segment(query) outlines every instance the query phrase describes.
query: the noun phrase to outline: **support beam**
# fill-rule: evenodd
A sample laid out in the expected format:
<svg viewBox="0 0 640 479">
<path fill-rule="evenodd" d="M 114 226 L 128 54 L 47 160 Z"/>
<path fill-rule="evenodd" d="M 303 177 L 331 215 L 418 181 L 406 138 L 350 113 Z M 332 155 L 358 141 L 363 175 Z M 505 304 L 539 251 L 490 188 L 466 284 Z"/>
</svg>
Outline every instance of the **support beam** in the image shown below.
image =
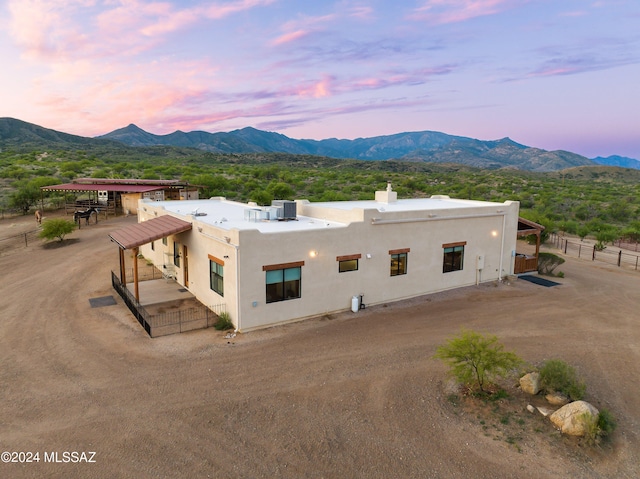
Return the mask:
<svg viewBox="0 0 640 479">
<path fill-rule="evenodd" d="M 140 248 L 137 247 L 133 248 L 133 264 L 134 286 L 134 292 L 136 301 L 140 302 L 139 294 L 138 279 L 138 263 L 137 258 L 139 249 Z"/>
<path fill-rule="evenodd" d="M 138 290 L 138 249 L 136 246 L 133 250 L 133 288 L 136 298 L 136 300 L 139 304 L 140 300 L 140 293 Z"/>
<path fill-rule="evenodd" d="M 126 251 L 122 248 L 118 248 L 119 252 L 120 275 L 120 280 L 123 286 L 126 287 L 126 269 L 124 251 Z"/>
</svg>

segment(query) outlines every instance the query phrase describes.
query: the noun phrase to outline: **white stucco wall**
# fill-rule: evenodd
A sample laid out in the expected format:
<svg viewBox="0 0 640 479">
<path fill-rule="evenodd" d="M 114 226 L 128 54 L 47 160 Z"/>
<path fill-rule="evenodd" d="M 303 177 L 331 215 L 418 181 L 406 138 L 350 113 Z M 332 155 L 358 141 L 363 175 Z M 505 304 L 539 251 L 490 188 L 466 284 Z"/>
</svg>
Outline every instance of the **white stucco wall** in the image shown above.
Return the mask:
<svg viewBox="0 0 640 479">
<path fill-rule="evenodd" d="M 419 204 L 371 205 L 335 206 L 298 202 L 298 215 L 316 218 L 307 228 L 304 224 L 241 225 L 233 227 L 232 222 L 219 222 L 210 215 L 204 217 L 170 213 L 193 223 L 192 230 L 168 239 L 167 247 L 156 241 L 154 252 L 145 244 L 140 252 L 160 266 L 164 261 L 163 251 L 173 252 L 173 240 L 187 246 L 189 263 L 189 290 L 205 305 L 225 303 L 233 321 L 243 331 L 349 309 L 352 296 L 362 294 L 366 305 L 373 305 L 497 279 L 513 273 L 512 253 L 516 247 L 517 225 L 519 204 L 515 202 L 496 203 L 464 202 L 459 205 L 453 199 L 431 209 L 420 209 Z M 266 304 L 264 266 L 301 262 L 301 298 Z M 463 270 L 443 273 L 443 244 L 465 242 Z M 224 298 L 212 291 L 209 285 L 209 254 L 224 261 Z M 410 249 L 408 254 L 407 275 L 391 276 L 389 250 Z M 339 273 L 337 257 L 361 253 L 358 270 Z M 139 213 L 140 220 L 168 213 L 164 203 L 145 203 L 147 211 Z M 476 267 L 479 254 L 484 257 L 484 267 L 480 272 Z M 182 260 L 177 282 L 184 283 Z M 311 258 L 310 251 L 317 251 L 317 256 Z"/>
</svg>

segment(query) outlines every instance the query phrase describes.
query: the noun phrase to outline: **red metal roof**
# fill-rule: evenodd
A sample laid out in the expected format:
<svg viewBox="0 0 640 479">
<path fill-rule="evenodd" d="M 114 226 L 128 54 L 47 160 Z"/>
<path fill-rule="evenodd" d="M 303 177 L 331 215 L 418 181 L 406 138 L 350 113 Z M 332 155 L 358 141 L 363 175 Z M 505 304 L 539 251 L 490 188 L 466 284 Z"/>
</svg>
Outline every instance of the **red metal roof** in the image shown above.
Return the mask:
<svg viewBox="0 0 640 479">
<path fill-rule="evenodd" d="M 111 240 L 115 242 L 123 249 L 131 249 L 171 235 L 190 230 L 192 228 L 192 224 L 169 215 L 164 215 L 143 222 L 128 226 L 109 234 Z"/>
<path fill-rule="evenodd" d="M 127 193 L 141 193 L 165 189 L 164 186 L 125 184 L 80 184 L 66 183 L 68 184 L 53 185 L 41 187 L 41 190 L 46 191 L 105 191 Z"/>
</svg>

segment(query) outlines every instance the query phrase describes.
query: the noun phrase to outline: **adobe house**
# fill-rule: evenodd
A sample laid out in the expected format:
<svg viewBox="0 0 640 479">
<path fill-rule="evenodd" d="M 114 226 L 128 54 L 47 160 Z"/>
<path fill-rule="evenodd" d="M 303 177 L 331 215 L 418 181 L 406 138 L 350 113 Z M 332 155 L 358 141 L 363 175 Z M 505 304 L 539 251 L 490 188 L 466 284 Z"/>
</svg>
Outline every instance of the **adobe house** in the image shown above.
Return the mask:
<svg viewBox="0 0 640 479">
<path fill-rule="evenodd" d="M 389 184 L 386 190 L 376 192 L 373 200 L 312 203 L 306 200 L 278 201 L 267 207 L 230 201 L 222 197 L 190 201 L 139 201 L 138 223 L 110 234 L 111 239 L 119 245 L 121 257 L 127 248 L 139 252 L 159 268 L 171 267 L 177 281 L 205 305 L 224 304 L 238 330 L 247 331 L 330 313 L 401 300 L 440 291 L 499 280 L 514 273 L 519 219 L 519 203 L 511 200 L 503 203 L 453 199 L 447 196 L 400 200 Z"/>
</svg>

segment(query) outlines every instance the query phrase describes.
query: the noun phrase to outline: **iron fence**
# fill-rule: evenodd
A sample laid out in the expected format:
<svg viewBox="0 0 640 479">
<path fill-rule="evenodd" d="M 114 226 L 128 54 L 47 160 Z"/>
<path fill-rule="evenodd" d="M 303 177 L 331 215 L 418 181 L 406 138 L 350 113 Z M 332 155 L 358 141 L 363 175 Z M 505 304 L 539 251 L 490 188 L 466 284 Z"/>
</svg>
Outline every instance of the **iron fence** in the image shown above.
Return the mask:
<svg viewBox="0 0 640 479">
<path fill-rule="evenodd" d="M 226 310 L 226 306 L 221 304 L 208 307 L 203 305 L 195 307 L 186 308 L 181 310 L 151 314 L 137 301 L 132 293 L 121 282 L 117 275 L 112 270 L 112 286 L 121 297 L 129 309 L 150 337 L 156 337 L 185 332 L 197 329 L 203 329 L 213 326 L 217 321 L 220 314 Z"/>
<path fill-rule="evenodd" d="M 626 252 L 622 249 L 616 250 L 605 247 L 604 249 L 600 248 L 595 244 L 570 241 L 566 238 L 555 234 L 550 234 L 550 241 L 560 250 L 565 254 L 584 259 L 590 259 L 593 261 L 600 261 L 620 267 L 629 267 L 638 271 L 640 264 L 640 255 L 630 253 Z"/>
</svg>

